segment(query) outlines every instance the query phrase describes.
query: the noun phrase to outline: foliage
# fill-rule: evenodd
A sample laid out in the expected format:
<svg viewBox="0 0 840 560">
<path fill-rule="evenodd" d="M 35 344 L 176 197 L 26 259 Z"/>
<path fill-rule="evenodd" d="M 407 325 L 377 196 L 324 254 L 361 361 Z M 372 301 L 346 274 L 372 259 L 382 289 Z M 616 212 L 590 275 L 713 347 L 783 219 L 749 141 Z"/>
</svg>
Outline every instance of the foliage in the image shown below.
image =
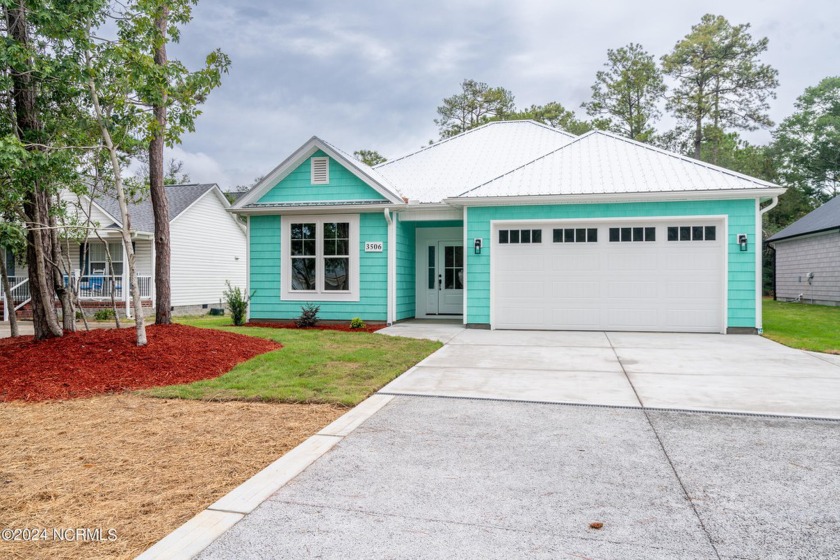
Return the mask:
<svg viewBox="0 0 840 560">
<path fill-rule="evenodd" d="M 164 172 L 164 185 L 176 185 L 189 184 L 191 181 L 190 175 L 183 171 L 184 162 L 171 157 L 167 162 Z M 148 153 L 140 151 L 135 157 L 139 163 L 139 167 L 135 172 L 135 184 L 142 185 L 142 189 L 138 189 L 143 195 L 150 186 L 150 178 L 148 158 Z"/>
<path fill-rule="evenodd" d="M 789 303 L 770 300 L 764 300 L 763 309 L 763 322 L 764 336 L 791 347 L 813 351 L 840 354 L 840 330 L 836 328 L 840 321 L 840 307 L 823 306 L 799 303 Z"/>
<path fill-rule="evenodd" d="M 466 79 L 461 84 L 461 92 L 452 96 L 444 98 L 442 105 L 437 108 L 438 117 L 434 122 L 439 128 L 441 138 L 451 137 L 496 119 L 502 119 L 514 110 L 514 98 L 511 92 L 501 87 L 490 87 L 487 83 Z"/>
<path fill-rule="evenodd" d="M 795 103 L 796 111 L 782 122 L 774 133 L 775 149 L 779 159 L 780 175 L 785 185 L 796 187 L 817 205 L 840 194 L 840 77 L 827 77 L 816 86 L 808 87 Z"/>
<path fill-rule="evenodd" d="M 350 328 L 355 329 L 362 329 L 366 327 L 366 323 L 359 317 L 355 317 L 351 319 L 350 324 Z"/>
<path fill-rule="evenodd" d="M 319 320 L 317 315 L 320 310 L 320 307 L 312 303 L 306 303 L 301 308 L 301 314 L 295 322 L 298 328 L 302 328 L 315 326 Z"/>
<path fill-rule="evenodd" d="M 354 406 L 439 348 L 441 344 L 435 341 L 386 336 L 361 332 L 347 332 L 249 327 L 228 327 L 229 322 L 222 317 L 179 318 L 178 322 L 273 340 L 284 345 L 280 350 L 263 354 L 237 366 L 221 377 L 189 384 L 152 389 L 143 393 L 158 397 L 223 400 L 245 400 L 335 403 L 348 406 Z"/>
<path fill-rule="evenodd" d="M 250 299 L 254 295 L 246 296 L 238 286 L 232 286 L 230 281 L 226 281 L 226 289 L 223 294 L 226 304 L 231 313 L 232 318 L 234 325 L 239 326 L 244 324 Z"/>
<path fill-rule="evenodd" d="M 95 321 L 106 321 L 113 320 L 115 316 L 113 309 L 103 308 L 104 309 L 99 309 L 95 312 L 93 316 Z"/>
<path fill-rule="evenodd" d="M 567 132 L 575 135 L 579 135 L 588 132 L 594 128 L 604 128 L 603 123 L 591 123 L 577 118 L 574 112 L 565 108 L 558 102 L 553 101 L 541 106 L 537 105 L 532 105 L 528 108 L 520 111 L 515 110 L 501 118 L 492 120 L 532 120 Z"/>
<path fill-rule="evenodd" d="M 749 33 L 750 24 L 732 26 L 724 17 L 708 14 L 703 16 L 700 23 L 693 26 L 691 32 L 678 42 L 671 53 L 662 57 L 663 72 L 675 80 L 677 84 L 667 102 L 667 107 L 679 119 L 693 129 L 693 155 L 700 159 L 706 124 L 711 124 L 715 129 L 724 130 L 731 128 L 750 130 L 773 124 L 767 115 L 769 98 L 775 98 L 775 89 L 778 85 L 777 71 L 768 65 L 760 63 L 759 57 L 767 48 L 767 38 L 754 40 Z M 710 161 L 716 162 L 717 152 L 712 150 Z"/>
<path fill-rule="evenodd" d="M 607 51 L 608 60 L 604 65 L 607 69 L 596 72 L 596 82 L 592 86 L 592 101 L 583 104 L 590 116 L 604 119 L 610 130 L 638 141 L 648 142 L 653 138 L 655 131 L 652 125 L 661 115 L 657 105 L 667 89 L 661 72 L 653 56 L 645 51 L 640 44 L 632 43 L 625 47 Z"/>
<path fill-rule="evenodd" d="M 372 167 L 387 161 L 387 159 L 375 150 L 359 149 L 361 150 L 354 151 L 353 155 L 360 161 Z"/>
</svg>

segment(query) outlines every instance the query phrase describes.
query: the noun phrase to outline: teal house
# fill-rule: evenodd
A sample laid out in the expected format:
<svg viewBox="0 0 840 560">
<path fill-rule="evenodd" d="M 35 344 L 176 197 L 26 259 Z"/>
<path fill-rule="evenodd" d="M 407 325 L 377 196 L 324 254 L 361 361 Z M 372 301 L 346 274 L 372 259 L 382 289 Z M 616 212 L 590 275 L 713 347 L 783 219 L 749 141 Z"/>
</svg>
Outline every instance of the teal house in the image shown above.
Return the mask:
<svg viewBox="0 0 840 560">
<path fill-rule="evenodd" d="M 236 202 L 231 210 L 247 219 L 247 273 L 251 321 L 283 320 L 299 317 L 303 303 L 319 304 L 321 319 L 343 321 L 359 316 L 367 321 L 391 323 L 408 319 L 459 318 L 469 327 L 505 329 L 652 331 L 675 332 L 759 332 L 761 328 L 761 217 L 785 190 L 776 185 L 598 130 L 577 137 L 528 120 L 490 123 L 371 168 L 318 137 L 311 138 Z"/>
</svg>

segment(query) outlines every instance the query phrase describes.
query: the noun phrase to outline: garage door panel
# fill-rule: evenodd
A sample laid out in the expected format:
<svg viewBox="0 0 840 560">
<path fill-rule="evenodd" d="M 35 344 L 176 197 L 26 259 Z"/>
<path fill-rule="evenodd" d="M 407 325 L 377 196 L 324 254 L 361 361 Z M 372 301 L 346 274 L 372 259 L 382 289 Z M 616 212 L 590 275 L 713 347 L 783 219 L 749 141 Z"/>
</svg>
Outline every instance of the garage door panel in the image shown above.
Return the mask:
<svg viewBox="0 0 840 560">
<path fill-rule="evenodd" d="M 667 226 L 715 225 L 722 231 L 723 223 L 701 219 L 677 219 L 656 223 L 656 241 L 610 242 L 609 230 L 617 224 L 588 224 L 569 226 L 559 222 L 543 225 L 542 243 L 519 246 L 495 244 L 493 248 L 493 323 L 495 328 L 719 332 L 723 327 L 724 261 L 725 247 L 723 241 L 667 241 Z M 552 242 L 551 229 L 560 227 L 598 228 L 598 242 Z M 650 223 L 639 223 L 629 227 L 652 227 Z M 533 224 L 518 226 L 534 228 Z"/>
</svg>

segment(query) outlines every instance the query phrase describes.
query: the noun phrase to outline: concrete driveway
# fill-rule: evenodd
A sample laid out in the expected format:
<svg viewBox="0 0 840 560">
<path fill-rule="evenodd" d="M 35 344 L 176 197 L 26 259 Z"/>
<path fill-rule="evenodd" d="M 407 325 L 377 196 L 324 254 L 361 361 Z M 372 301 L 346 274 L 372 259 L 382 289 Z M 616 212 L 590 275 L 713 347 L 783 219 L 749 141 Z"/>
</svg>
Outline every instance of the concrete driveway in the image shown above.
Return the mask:
<svg viewBox="0 0 840 560">
<path fill-rule="evenodd" d="M 758 337 L 698 335 L 465 331 L 456 325 L 404 324 L 387 329 L 384 333 L 432 337 L 449 342 L 441 350 L 195 517 L 142 556 L 148 558 L 254 559 L 265 558 L 508 558 L 761 560 L 840 557 L 840 421 L 802 416 L 840 417 L 840 360 L 792 350 Z M 653 407 L 706 409 L 714 412 L 663 410 Z M 728 414 L 724 410 L 764 413 L 760 415 Z"/>
<path fill-rule="evenodd" d="M 795 350 L 758 336 L 739 335 L 465 330 L 455 326 L 431 325 L 428 336 L 447 341 L 446 346 L 382 389 L 384 394 L 461 397 L 669 409 L 743 412 L 840 419 L 840 357 Z M 422 336 L 422 325 L 411 323 L 387 328 L 387 334 Z"/>
</svg>

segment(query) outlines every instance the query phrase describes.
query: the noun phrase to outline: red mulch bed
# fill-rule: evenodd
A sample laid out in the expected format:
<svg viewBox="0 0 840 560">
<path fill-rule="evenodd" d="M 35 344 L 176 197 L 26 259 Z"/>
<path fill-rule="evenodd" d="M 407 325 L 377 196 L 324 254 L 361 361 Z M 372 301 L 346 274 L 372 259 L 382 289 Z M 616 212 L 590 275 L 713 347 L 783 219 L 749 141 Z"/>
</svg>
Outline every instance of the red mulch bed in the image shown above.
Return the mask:
<svg viewBox="0 0 840 560">
<path fill-rule="evenodd" d="M 362 328 L 351 329 L 348 323 L 320 323 L 312 327 L 305 327 L 301 328 L 296 326 L 295 321 L 268 321 L 264 322 L 256 321 L 250 321 L 245 326 L 269 328 L 288 329 L 317 330 L 332 330 L 346 332 L 366 332 L 371 333 L 385 328 L 387 324 L 367 324 Z"/>
<path fill-rule="evenodd" d="M 103 329 L 67 334 L 63 337 L 36 342 L 32 338 L 0 339 L 0 401 L 24 400 L 31 401 L 85 397 L 97 394 L 190 382 L 217 377 L 250 358 L 283 347 L 270 340 L 219 331 L 174 324 L 167 326 L 151 325 L 147 327 L 148 346 L 136 347 L 135 328 Z"/>
</svg>

